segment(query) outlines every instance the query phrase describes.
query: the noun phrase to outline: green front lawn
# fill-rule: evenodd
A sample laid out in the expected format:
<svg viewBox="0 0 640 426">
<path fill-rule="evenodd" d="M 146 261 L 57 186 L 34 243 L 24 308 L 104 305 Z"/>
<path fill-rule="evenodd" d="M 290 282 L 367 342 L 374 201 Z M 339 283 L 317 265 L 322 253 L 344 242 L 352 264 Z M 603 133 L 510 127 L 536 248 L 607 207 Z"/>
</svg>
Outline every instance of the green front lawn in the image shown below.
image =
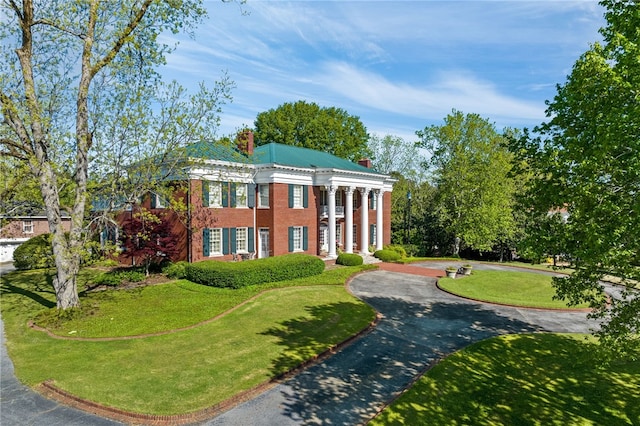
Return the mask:
<svg viewBox="0 0 640 426">
<path fill-rule="evenodd" d="M 593 360 L 593 344 L 580 335 L 536 334 L 503 336 L 482 341 L 448 357 L 432 368 L 404 394 L 369 424 L 375 426 L 392 425 L 640 425 L 640 362 L 617 365 L 604 369 L 596 366 Z"/>
<path fill-rule="evenodd" d="M 568 308 L 566 302 L 559 300 L 554 300 L 555 290 L 551 283 L 551 276 L 542 274 L 508 271 L 486 271 L 474 270 L 471 276 L 459 277 L 455 279 L 445 278 L 440 279 L 438 284 L 443 289 L 454 294 L 472 299 L 490 302 L 517 306 L 558 309 Z M 582 304 L 572 308 L 587 308 L 588 304 Z"/>
<path fill-rule="evenodd" d="M 54 297 L 42 271 L 12 273 L 2 279 L 2 312 L 9 352 L 14 362 L 17 376 L 29 386 L 51 379 L 59 387 L 75 395 L 110 406 L 134 412 L 153 414 L 175 414 L 196 411 L 213 405 L 266 381 L 337 344 L 366 327 L 375 317 L 373 309 L 348 294 L 342 285 L 348 276 L 367 267 L 346 267 L 327 271 L 321 275 L 305 279 L 303 287 L 296 280 L 225 293 L 182 281 L 127 291 L 110 291 L 104 294 L 89 294 L 81 302 L 93 311 L 93 315 L 62 324 L 59 334 L 107 337 L 148 333 L 189 326 L 214 316 L 270 287 L 272 291 L 263 293 L 222 318 L 184 331 L 160 336 L 129 340 L 103 341 L 74 341 L 54 339 L 26 326 L 27 321 L 53 306 Z"/>
</svg>

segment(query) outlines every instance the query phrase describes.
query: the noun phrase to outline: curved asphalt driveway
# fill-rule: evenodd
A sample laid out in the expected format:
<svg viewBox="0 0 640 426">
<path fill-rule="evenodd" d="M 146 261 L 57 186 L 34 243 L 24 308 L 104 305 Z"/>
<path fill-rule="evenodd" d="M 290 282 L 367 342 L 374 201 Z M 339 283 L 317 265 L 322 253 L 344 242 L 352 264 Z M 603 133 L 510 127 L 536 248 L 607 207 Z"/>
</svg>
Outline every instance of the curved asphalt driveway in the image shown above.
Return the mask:
<svg viewBox="0 0 640 426">
<path fill-rule="evenodd" d="M 445 293 L 436 288 L 434 278 L 386 271 L 376 271 L 357 276 L 349 285 L 351 292 L 374 307 L 383 317 L 375 329 L 323 362 L 274 387 L 255 398 L 201 424 L 210 425 L 313 425 L 318 424 L 351 425 L 364 423 L 396 396 L 435 361 L 474 342 L 493 336 L 510 333 L 543 332 L 588 332 L 593 323 L 586 321 L 586 313 L 549 311 L 506 307 L 467 301 Z M 61 424 L 106 425 L 116 423 L 80 412 L 45 399 L 19 384 L 13 375 L 11 363 L 2 344 L 2 385 L 0 403 L 0 423 L 4 426 L 19 424 Z"/>
<path fill-rule="evenodd" d="M 421 276 L 380 271 L 358 275 L 349 285 L 353 294 L 370 304 L 383 315 L 383 319 L 373 331 L 326 360 L 255 398 L 205 423 L 207 425 L 351 425 L 365 423 L 435 361 L 474 342 L 497 335 L 512 333 L 543 332 L 588 332 L 591 323 L 587 321 L 585 313 L 549 311 L 506 307 L 467 301 L 445 293 L 436 288 L 434 279 Z"/>
</svg>

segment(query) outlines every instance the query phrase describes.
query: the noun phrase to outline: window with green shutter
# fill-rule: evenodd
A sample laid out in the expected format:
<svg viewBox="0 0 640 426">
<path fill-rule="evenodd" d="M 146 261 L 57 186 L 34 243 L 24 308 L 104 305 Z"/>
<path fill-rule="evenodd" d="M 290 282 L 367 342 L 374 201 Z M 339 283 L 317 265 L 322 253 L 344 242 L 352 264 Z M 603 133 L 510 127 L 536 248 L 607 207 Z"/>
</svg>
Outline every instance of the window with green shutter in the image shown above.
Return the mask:
<svg viewBox="0 0 640 426">
<path fill-rule="evenodd" d="M 369 243 L 373 245 L 377 244 L 376 243 L 376 224 L 371 224 L 370 227 L 370 236 Z"/>
<path fill-rule="evenodd" d="M 236 253 L 237 251 L 237 239 L 236 241 L 237 235 L 237 229 L 235 228 L 230 228 L 230 237 L 231 249 L 231 253 Z"/>
<path fill-rule="evenodd" d="M 248 252 L 253 252 L 255 251 L 254 242 L 254 229 L 253 227 L 249 227 L 248 230 Z"/>
<path fill-rule="evenodd" d="M 223 228 L 222 231 L 222 251 L 225 255 L 230 253 L 229 248 L 229 228 Z"/>
<path fill-rule="evenodd" d="M 209 182 L 203 180 L 202 183 L 202 193 L 203 207 L 209 207 Z"/>
<path fill-rule="evenodd" d="M 288 244 L 289 252 L 293 252 L 294 250 L 294 227 L 288 227 Z"/>
<path fill-rule="evenodd" d="M 294 206 L 294 186 L 293 184 L 289 184 L 288 187 L 288 204 L 289 208 L 293 208 Z"/>
<path fill-rule="evenodd" d="M 203 256 L 207 257 L 210 256 L 210 231 L 208 228 L 204 228 L 206 229 L 203 229 Z"/>
<path fill-rule="evenodd" d="M 308 187 L 309 186 L 306 185 L 302 186 L 303 192 L 303 196 L 302 205 L 304 208 L 308 208 L 308 200 L 309 196 L 308 191 Z"/>
<path fill-rule="evenodd" d="M 222 182 L 221 184 L 222 198 L 222 207 L 228 207 L 229 205 L 229 182 Z"/>
<path fill-rule="evenodd" d="M 309 250 L 308 249 L 308 228 L 309 227 L 306 226 L 302 227 L 303 234 L 302 245 L 302 249 L 305 251 Z"/>
</svg>

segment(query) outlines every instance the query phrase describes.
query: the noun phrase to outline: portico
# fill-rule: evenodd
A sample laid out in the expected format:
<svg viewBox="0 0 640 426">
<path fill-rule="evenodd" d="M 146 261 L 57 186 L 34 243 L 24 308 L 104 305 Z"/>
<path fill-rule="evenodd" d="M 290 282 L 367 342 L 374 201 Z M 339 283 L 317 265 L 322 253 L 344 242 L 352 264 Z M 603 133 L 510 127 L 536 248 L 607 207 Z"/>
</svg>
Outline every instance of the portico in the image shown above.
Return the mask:
<svg viewBox="0 0 640 426">
<path fill-rule="evenodd" d="M 369 245 L 374 245 L 376 250 L 382 249 L 384 240 L 383 229 L 385 219 L 384 210 L 384 188 L 378 188 L 372 189 L 366 186 L 360 187 L 352 186 L 324 185 L 327 193 L 326 202 L 328 237 L 328 258 L 337 258 L 338 236 L 337 228 L 338 224 L 336 194 L 344 192 L 344 253 L 354 253 L 354 205 L 354 194 L 358 191 L 360 199 L 359 208 L 360 230 L 356 244 L 361 255 L 369 255 Z M 375 217 L 375 223 L 370 223 L 370 205 L 373 205 L 376 212 Z M 373 242 L 369 240 L 370 235 L 374 237 Z M 373 194 L 373 202 L 370 204 L 370 198 Z M 323 213 L 326 207 L 323 206 Z"/>
</svg>

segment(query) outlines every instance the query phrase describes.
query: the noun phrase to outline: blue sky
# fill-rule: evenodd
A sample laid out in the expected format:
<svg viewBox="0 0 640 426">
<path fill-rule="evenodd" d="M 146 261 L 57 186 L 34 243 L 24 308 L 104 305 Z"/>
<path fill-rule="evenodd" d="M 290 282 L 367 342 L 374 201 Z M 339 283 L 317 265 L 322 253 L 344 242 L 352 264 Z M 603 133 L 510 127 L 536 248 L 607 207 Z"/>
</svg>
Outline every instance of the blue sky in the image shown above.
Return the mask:
<svg viewBox="0 0 640 426">
<path fill-rule="evenodd" d="M 252 126 L 257 114 L 285 103 L 306 100 L 326 107 L 335 106 L 359 117 L 371 134 L 400 136 L 415 141 L 415 131 L 441 122 L 453 108 L 466 113 L 477 113 L 495 123 L 499 130 L 505 127 L 530 128 L 545 120 L 545 100 L 554 98 L 556 84 L 564 82 L 575 60 L 594 42 L 600 40 L 598 30 L 604 23 L 604 9 L 594 1 L 492 1 L 486 0 L 464 1 L 248 1 L 242 8 L 216 0 L 204 0 L 210 16 L 195 32 L 195 39 L 181 37 L 178 49 L 170 55 L 162 73 L 195 91 L 199 80 L 211 85 L 226 71 L 237 87 L 233 91 L 233 102 L 224 107 L 219 135 L 230 134 L 243 125 Z"/>
</svg>

